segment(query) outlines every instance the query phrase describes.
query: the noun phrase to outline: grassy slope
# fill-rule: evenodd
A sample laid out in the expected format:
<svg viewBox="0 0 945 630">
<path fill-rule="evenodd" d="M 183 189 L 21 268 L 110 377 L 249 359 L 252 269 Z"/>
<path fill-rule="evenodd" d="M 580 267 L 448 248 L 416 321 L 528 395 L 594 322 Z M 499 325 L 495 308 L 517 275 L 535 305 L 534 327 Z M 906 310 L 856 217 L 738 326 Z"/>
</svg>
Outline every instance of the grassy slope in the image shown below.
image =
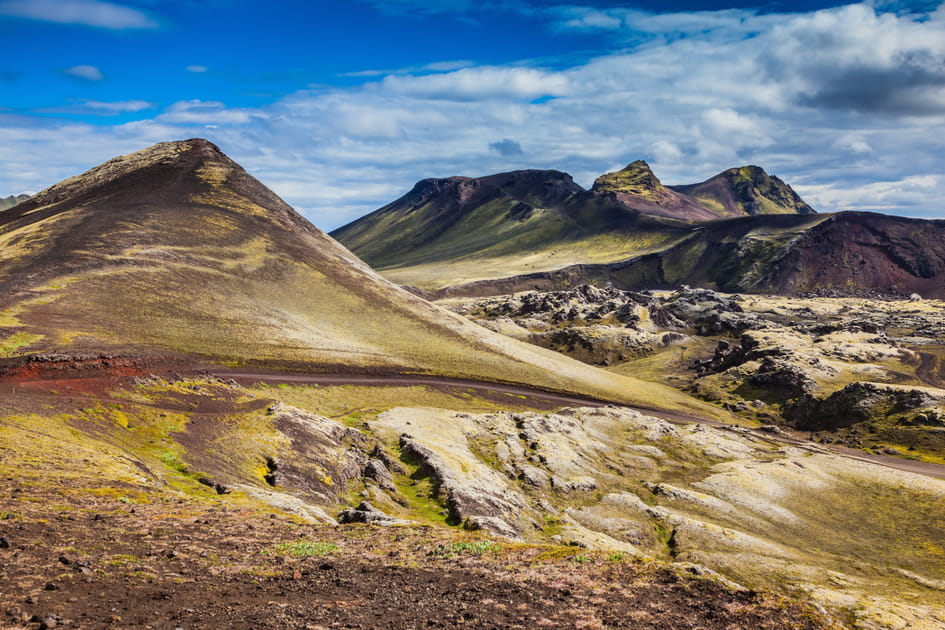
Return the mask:
<svg viewBox="0 0 945 630">
<path fill-rule="evenodd" d="M 623 402 L 714 412 L 687 396 L 598 370 L 490 332 L 426 302 L 385 281 L 310 224 L 207 142 L 165 144 L 119 159 L 43 192 L 0 223 L 0 342 L 12 356 L 43 352 L 193 355 L 236 364 L 253 361 L 286 362 L 314 369 L 428 373 L 520 383 Z"/>
</svg>

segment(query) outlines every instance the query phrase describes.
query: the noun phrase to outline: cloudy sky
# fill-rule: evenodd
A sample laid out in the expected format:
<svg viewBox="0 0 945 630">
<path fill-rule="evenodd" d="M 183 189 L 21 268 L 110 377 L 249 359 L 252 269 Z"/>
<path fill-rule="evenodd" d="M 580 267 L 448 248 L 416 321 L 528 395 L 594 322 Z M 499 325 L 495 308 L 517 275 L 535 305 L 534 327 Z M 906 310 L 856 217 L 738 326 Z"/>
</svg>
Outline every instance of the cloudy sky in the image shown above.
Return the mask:
<svg viewBox="0 0 945 630">
<path fill-rule="evenodd" d="M 335 228 L 404 194 L 418 178 L 482 174 L 525 168 L 552 168 L 569 172 L 582 185 L 633 160 L 646 159 L 665 184 L 693 183 L 736 165 L 755 163 L 789 182 L 819 211 L 866 209 L 920 217 L 945 217 L 945 3 L 872 0 L 854 5 L 826 0 L 755 2 L 750 0 L 661 2 L 492 0 L 201 0 L 0 0 L 0 196 L 36 191 L 112 157 L 161 141 L 198 137 L 210 139 L 324 230 Z"/>
</svg>

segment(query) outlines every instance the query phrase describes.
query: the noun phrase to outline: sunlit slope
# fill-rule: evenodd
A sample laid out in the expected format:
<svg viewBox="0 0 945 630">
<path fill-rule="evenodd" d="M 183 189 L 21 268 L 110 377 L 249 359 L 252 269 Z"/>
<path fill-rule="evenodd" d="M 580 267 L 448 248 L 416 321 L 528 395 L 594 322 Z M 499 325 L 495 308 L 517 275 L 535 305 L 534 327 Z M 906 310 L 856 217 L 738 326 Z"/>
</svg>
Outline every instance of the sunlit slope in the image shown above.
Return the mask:
<svg viewBox="0 0 945 630">
<path fill-rule="evenodd" d="M 602 397 L 611 400 L 674 407 L 702 407 L 683 395 L 594 369 L 551 353 L 498 336 L 424 301 L 382 279 L 335 241 L 323 234 L 211 144 L 202 140 L 161 144 L 115 160 L 52 187 L 0 216 L 0 354 L 7 356 L 47 353 L 193 356 L 217 362 L 252 363 L 320 370 L 427 373 L 520 383 Z"/>
</svg>

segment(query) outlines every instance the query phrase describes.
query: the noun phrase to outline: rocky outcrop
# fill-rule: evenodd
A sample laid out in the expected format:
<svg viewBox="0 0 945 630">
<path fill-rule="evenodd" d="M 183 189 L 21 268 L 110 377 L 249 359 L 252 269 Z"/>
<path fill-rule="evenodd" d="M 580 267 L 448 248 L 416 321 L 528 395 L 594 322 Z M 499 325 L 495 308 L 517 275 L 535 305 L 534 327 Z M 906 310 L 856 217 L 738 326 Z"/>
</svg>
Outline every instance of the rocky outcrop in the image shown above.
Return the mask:
<svg viewBox="0 0 945 630">
<path fill-rule="evenodd" d="M 316 503 L 326 505 L 335 503 L 353 482 L 360 481 L 364 469 L 368 461 L 367 451 L 370 444 L 361 432 L 344 426 L 333 420 L 281 403 L 274 403 L 267 412 L 274 427 L 290 440 L 290 449 L 283 450 L 278 457 L 278 463 L 267 467 L 278 485 L 289 488 Z M 273 464 L 277 460 L 270 455 Z"/>
<path fill-rule="evenodd" d="M 807 584 L 815 598 L 829 608 L 855 606 L 863 620 L 892 611 L 918 628 L 929 613 L 926 608 L 902 606 L 898 594 L 887 598 L 876 586 L 887 565 L 909 558 L 909 570 L 924 580 L 938 580 L 940 569 L 936 559 L 915 560 L 915 541 L 938 540 L 939 530 L 911 530 L 914 540 L 895 533 L 908 519 L 937 522 L 945 483 L 819 452 L 814 448 L 777 447 L 757 436 L 702 426 L 676 426 L 625 408 L 575 408 L 553 413 L 462 413 L 417 408 L 390 410 L 371 424 L 387 443 L 398 441 L 404 458 L 436 477 L 442 497 L 453 497 L 452 508 L 494 534 L 543 539 L 591 551 L 671 560 L 682 570 L 713 576 L 731 585 L 773 586 L 787 582 Z M 857 562 L 835 563 L 856 553 Z M 823 557 L 830 557 L 830 570 L 823 569 Z M 883 519 L 866 518 L 882 509 Z M 837 513 L 850 515 L 837 524 Z"/>
<path fill-rule="evenodd" d="M 366 501 L 362 501 L 357 507 L 345 510 L 340 513 L 338 517 L 338 522 L 342 524 L 348 524 L 357 523 L 387 526 L 411 524 L 415 522 L 409 520 L 396 518 L 388 515 L 375 507 L 370 503 Z"/>
<path fill-rule="evenodd" d="M 897 386 L 865 382 L 855 382 L 821 399 L 807 394 L 786 409 L 784 415 L 800 429 L 815 431 L 830 430 L 873 421 L 918 426 L 945 427 L 945 390 Z"/>
</svg>

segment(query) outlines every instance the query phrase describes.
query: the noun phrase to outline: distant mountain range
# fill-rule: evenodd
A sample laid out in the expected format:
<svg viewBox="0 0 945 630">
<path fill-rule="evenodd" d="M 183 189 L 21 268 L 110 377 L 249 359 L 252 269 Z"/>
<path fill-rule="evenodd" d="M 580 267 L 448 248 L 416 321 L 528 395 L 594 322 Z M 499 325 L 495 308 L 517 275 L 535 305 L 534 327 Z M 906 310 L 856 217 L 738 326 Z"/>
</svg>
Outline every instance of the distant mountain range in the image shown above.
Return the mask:
<svg viewBox="0 0 945 630">
<path fill-rule="evenodd" d="M 815 214 L 815 210 L 807 204 L 783 181 L 766 173 L 760 166 L 746 166 L 729 169 L 701 183 L 681 186 L 664 186 L 644 161 L 635 161 L 620 171 L 603 175 L 594 182 L 592 191 L 603 194 L 611 193 L 626 207 L 647 213 L 689 220 L 701 221 L 750 215 L 775 214 Z"/>
<path fill-rule="evenodd" d="M 756 167 L 733 169 L 702 183 L 683 187 L 700 198 L 663 186 L 644 161 L 635 161 L 620 171 L 599 177 L 590 191 L 576 184 L 570 175 L 554 170 L 523 170 L 477 178 L 459 177 L 421 180 L 405 196 L 331 233 L 370 265 L 380 268 L 411 266 L 473 255 L 494 257 L 561 248 L 586 250 L 581 262 L 612 262 L 651 246 L 657 249 L 689 231 L 693 221 L 760 214 L 815 213 L 787 185 Z M 626 241 L 629 234 L 645 234 L 645 241 L 613 246 L 580 242 L 611 234 L 616 241 Z M 595 259 L 595 253 L 603 253 L 606 260 Z"/>
<path fill-rule="evenodd" d="M 8 208 L 12 207 L 29 199 L 29 195 L 23 194 L 19 194 L 21 195 L 9 196 L 4 198 L 0 198 L 0 211 L 4 210 Z"/>
<path fill-rule="evenodd" d="M 684 284 L 725 290 L 793 294 L 812 292 L 832 294 L 918 294 L 945 298 L 945 221 L 929 221 L 857 212 L 819 215 L 786 184 L 755 165 L 729 169 L 697 185 L 663 186 L 644 161 L 636 161 L 619 171 L 600 176 L 589 191 L 574 183 L 569 175 L 556 171 L 519 171 L 478 178 L 429 179 L 419 182 L 407 195 L 330 234 L 393 281 L 440 294 L 486 295 L 533 288 L 560 289 L 585 281 L 631 289 L 675 287 Z"/>
</svg>

